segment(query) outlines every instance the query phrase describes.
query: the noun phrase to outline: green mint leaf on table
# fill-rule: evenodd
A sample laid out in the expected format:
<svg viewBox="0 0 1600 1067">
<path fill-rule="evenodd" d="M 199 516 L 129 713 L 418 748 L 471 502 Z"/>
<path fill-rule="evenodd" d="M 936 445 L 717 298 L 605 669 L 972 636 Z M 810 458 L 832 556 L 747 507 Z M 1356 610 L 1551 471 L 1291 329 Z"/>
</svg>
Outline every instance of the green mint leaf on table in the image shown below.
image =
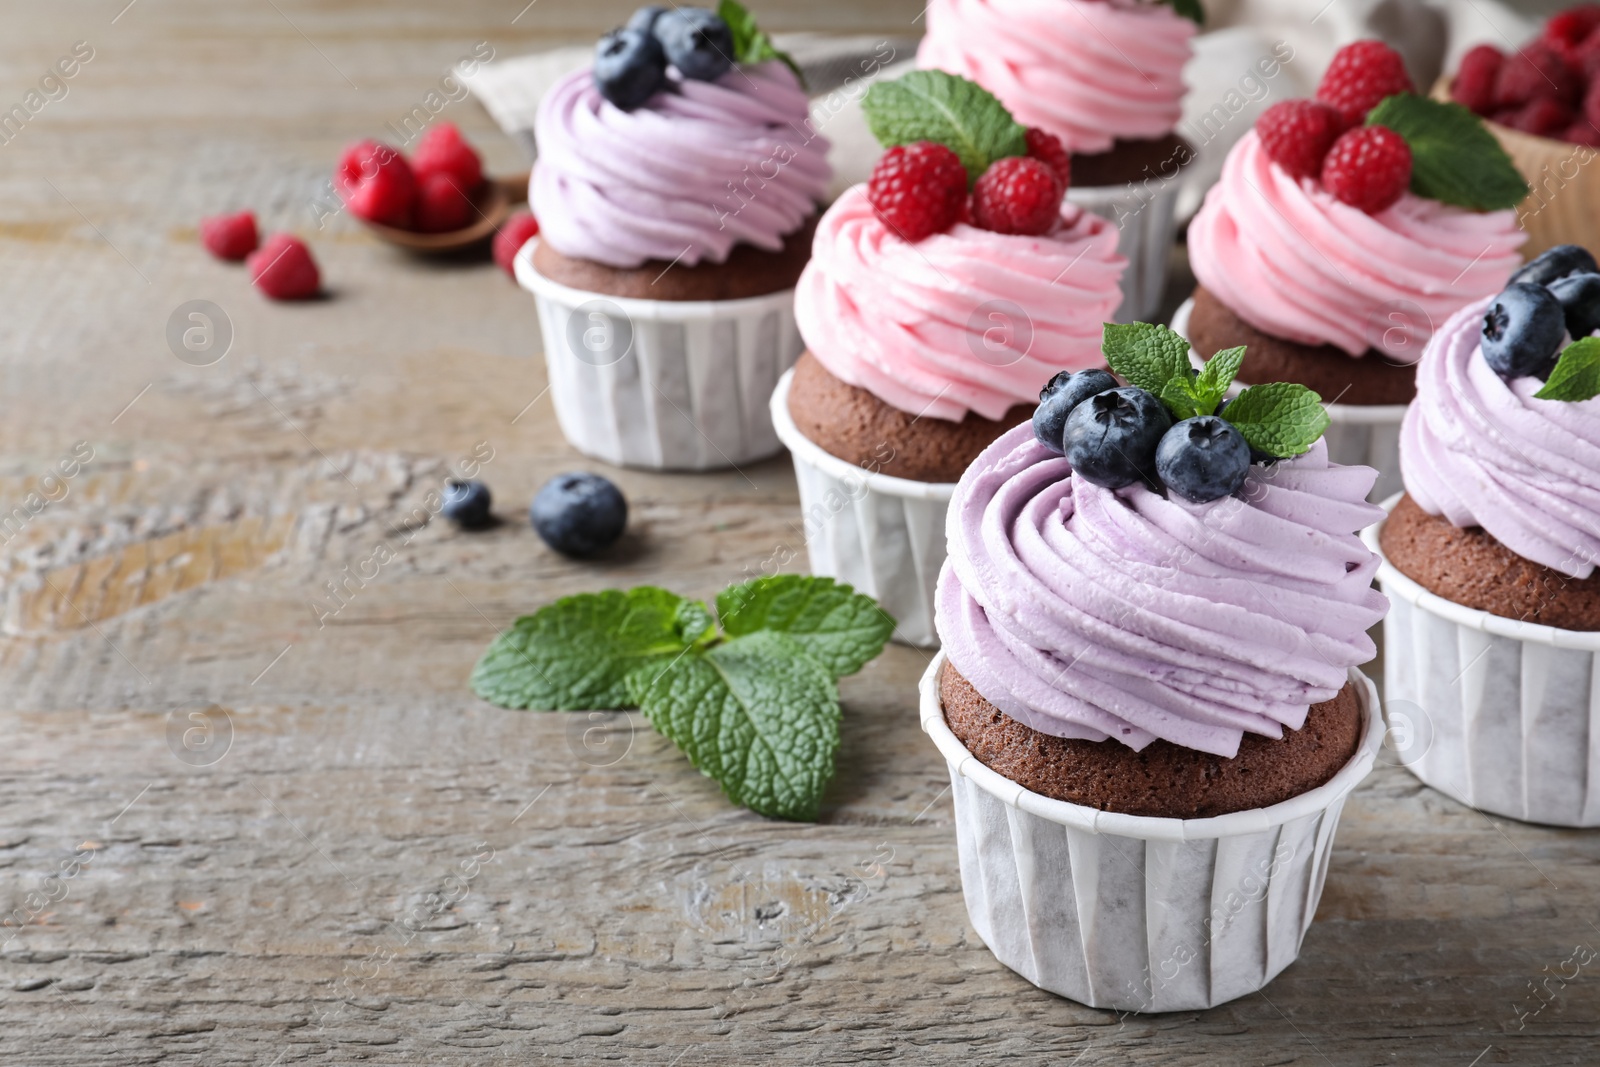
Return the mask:
<svg viewBox="0 0 1600 1067">
<path fill-rule="evenodd" d="M 499 706 L 517 709 L 579 710 L 611 710 L 634 706 L 627 685 L 628 674 L 644 665 L 665 665 L 713 630 L 706 607 L 653 587 L 639 587 L 628 592 L 612 591 L 567 597 L 517 621 L 493 642 L 473 670 L 471 686 L 479 696 Z"/>
<path fill-rule="evenodd" d="M 733 61 L 743 64 L 753 64 L 776 59 L 785 63 L 796 75 L 804 87 L 804 77 L 798 65 L 789 54 L 777 49 L 769 35 L 760 30 L 752 13 L 736 0 L 721 0 L 716 13 L 730 28 L 734 44 Z"/>
<path fill-rule="evenodd" d="M 1140 323 L 1120 325 L 1107 323 L 1103 331 L 1103 352 L 1111 369 L 1132 384 L 1159 397 L 1163 396 L 1168 383 L 1175 378 L 1188 378 L 1192 375 L 1188 341 L 1167 327 Z"/>
<path fill-rule="evenodd" d="M 1198 25 L 1204 26 L 1204 12 L 1199 0 L 1165 0 L 1173 7 L 1177 14 L 1190 19 Z"/>
<path fill-rule="evenodd" d="M 768 630 L 788 635 L 836 679 L 855 673 L 881 652 L 895 625 L 895 620 L 880 608 L 876 601 L 828 578 L 781 575 L 762 578 L 726 589 L 716 599 L 717 614 L 726 633 L 732 638 Z"/>
<path fill-rule="evenodd" d="M 1564 350 L 1545 384 L 1534 396 L 1538 399 L 1572 402 L 1581 402 L 1600 395 L 1600 337 L 1591 336 L 1576 341 Z"/>
<path fill-rule="evenodd" d="M 1278 382 L 1247 387 L 1229 405 L 1221 417 L 1237 428 L 1252 449 L 1280 458 L 1289 458 L 1304 454 L 1329 426 L 1329 417 L 1321 404 L 1319 395 L 1305 386 L 1294 383 Z"/>
<path fill-rule="evenodd" d="M 1402 135 L 1413 153 L 1411 191 L 1420 196 L 1480 211 L 1513 208 L 1526 197 L 1530 189 L 1503 148 L 1478 116 L 1459 104 L 1438 101 L 1412 94 L 1399 94 L 1385 99 L 1368 115 L 1367 124 L 1385 126 Z"/>
<path fill-rule="evenodd" d="M 893 81 L 875 83 L 862 101 L 869 129 L 885 148 L 926 140 L 943 144 L 957 153 L 967 171 L 972 183 L 998 158 L 1026 155 L 1025 131 L 993 94 L 965 78 L 938 71 L 913 71 Z"/>
<path fill-rule="evenodd" d="M 841 714 L 834 679 L 792 636 L 763 630 L 736 637 L 697 654 L 687 655 L 650 679 L 643 670 L 634 676 L 641 708 L 654 727 L 677 745 L 703 773 L 717 781 L 732 801 L 768 817 L 807 821 L 816 819 L 823 791 L 833 775 Z"/>
</svg>

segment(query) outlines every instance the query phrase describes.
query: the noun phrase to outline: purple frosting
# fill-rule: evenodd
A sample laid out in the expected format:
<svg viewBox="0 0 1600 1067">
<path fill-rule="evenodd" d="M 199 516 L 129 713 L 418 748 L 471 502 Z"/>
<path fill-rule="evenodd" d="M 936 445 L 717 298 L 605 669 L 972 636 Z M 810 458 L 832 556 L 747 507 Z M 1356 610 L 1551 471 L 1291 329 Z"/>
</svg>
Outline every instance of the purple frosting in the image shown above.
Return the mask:
<svg viewBox="0 0 1600 1067">
<path fill-rule="evenodd" d="M 1365 499 L 1377 476 L 1371 468 L 1330 464 L 1324 442 L 1297 459 L 1253 468 L 1239 494 L 1197 506 L 1135 486 L 1113 492 L 1072 476 L 1069 463 L 1037 443 L 1026 423 L 998 439 L 964 472 L 948 512 L 949 553 L 937 592 L 936 626 L 949 660 L 1001 712 L 1045 734 L 1093 740 L 1115 739 L 1137 750 L 1157 739 L 1232 758 L 1245 731 L 1276 738 L 1303 725 L 1310 705 L 1332 699 L 1347 682 L 1348 669 L 1372 659 L 1376 650 L 1366 631 L 1384 616 L 1388 601 L 1371 586 L 1379 561 L 1355 533 L 1383 515 Z"/>
<path fill-rule="evenodd" d="M 652 259 L 691 265 L 723 262 L 739 242 L 774 251 L 816 211 L 829 186 L 828 141 L 816 134 L 809 121 L 809 101 L 792 71 L 780 61 L 737 66 L 714 82 L 684 79 L 669 68 L 671 87 L 631 113 L 603 100 L 588 69 L 570 74 L 542 99 L 534 128 L 539 151 L 530 187 L 530 201 L 545 240 L 563 254 L 628 269 Z"/>
</svg>

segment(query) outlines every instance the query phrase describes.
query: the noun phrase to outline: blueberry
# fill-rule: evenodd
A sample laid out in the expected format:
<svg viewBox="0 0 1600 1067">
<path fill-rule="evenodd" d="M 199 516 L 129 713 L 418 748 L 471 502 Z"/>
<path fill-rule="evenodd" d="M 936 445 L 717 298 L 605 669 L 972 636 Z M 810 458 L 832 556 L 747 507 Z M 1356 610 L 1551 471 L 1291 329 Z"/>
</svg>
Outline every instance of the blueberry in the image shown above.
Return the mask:
<svg viewBox="0 0 1600 1067">
<path fill-rule="evenodd" d="M 708 81 L 718 78 L 731 68 L 734 48 L 732 33 L 726 22 L 708 9 L 683 6 L 660 17 L 655 24 L 654 33 L 664 49 L 667 59 L 685 78 Z"/>
<path fill-rule="evenodd" d="M 1237 491 L 1244 482 L 1252 460 L 1251 449 L 1239 430 L 1223 419 L 1213 415 L 1195 417 L 1178 422 L 1163 435 L 1156 452 L 1156 466 L 1159 477 L 1170 491 L 1191 502 L 1202 503 L 1228 496 Z"/>
<path fill-rule="evenodd" d="M 1567 332 L 1575 340 L 1590 336 L 1600 328 L 1600 273 L 1578 273 L 1559 279 L 1547 286 L 1563 307 Z"/>
<path fill-rule="evenodd" d="M 657 19 L 669 9 L 665 5 L 651 5 L 639 8 L 629 19 L 624 28 L 630 30 L 637 30 L 647 33 L 652 33 Z"/>
<path fill-rule="evenodd" d="M 491 493 L 482 481 L 450 479 L 446 484 L 441 511 L 445 517 L 465 529 L 479 529 L 489 525 L 491 514 Z"/>
<path fill-rule="evenodd" d="M 1550 290 L 1539 284 L 1521 283 L 1511 286 L 1501 293 L 1486 313 L 1482 330 L 1481 347 L 1484 357 L 1497 374 L 1508 380 L 1528 376 L 1546 377 L 1554 362 L 1566 329 L 1562 304 Z"/>
<path fill-rule="evenodd" d="M 1571 274 L 1600 272 L 1600 267 L 1592 254 L 1579 246 L 1568 244 L 1554 247 L 1543 253 L 1514 273 L 1509 280 L 1508 285 L 1527 284 L 1547 285 Z"/>
<path fill-rule="evenodd" d="M 643 104 L 664 87 L 666 60 L 661 44 L 651 34 L 639 30 L 623 29 L 607 34 L 597 46 L 593 70 L 595 84 L 602 97 L 623 111 L 631 111 Z"/>
<path fill-rule="evenodd" d="M 1096 394 L 1077 406 L 1068 417 L 1064 430 L 1064 452 L 1075 473 L 1093 484 L 1112 489 L 1122 488 L 1137 481 L 1153 482 L 1156 476 L 1155 456 L 1158 444 L 1173 422 L 1166 408 L 1153 394 L 1135 387 L 1123 387 Z"/>
<path fill-rule="evenodd" d="M 1065 424 L 1070 413 L 1079 403 L 1098 393 L 1117 388 L 1119 383 L 1109 372 L 1097 369 L 1075 372 L 1063 371 L 1054 376 L 1040 393 L 1040 403 L 1033 416 L 1034 433 L 1039 442 L 1058 454 L 1063 452 L 1062 440 Z"/>
<path fill-rule="evenodd" d="M 541 538 L 555 550 L 565 555 L 577 557 L 592 556 L 608 548 L 620 538 L 627 524 L 627 503 L 618 488 L 607 479 L 590 473 L 575 472 L 559 475 L 544 485 L 535 496 L 530 509 L 530 520 Z"/>
</svg>

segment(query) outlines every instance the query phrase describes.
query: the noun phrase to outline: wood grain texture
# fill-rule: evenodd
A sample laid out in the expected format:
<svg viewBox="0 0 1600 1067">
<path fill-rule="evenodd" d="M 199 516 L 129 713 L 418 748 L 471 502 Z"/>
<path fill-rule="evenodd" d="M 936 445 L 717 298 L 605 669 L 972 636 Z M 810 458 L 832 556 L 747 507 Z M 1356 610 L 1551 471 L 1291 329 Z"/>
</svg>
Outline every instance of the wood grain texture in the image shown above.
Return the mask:
<svg viewBox="0 0 1600 1067">
<path fill-rule="evenodd" d="M 803 550 L 795 487 L 786 459 L 705 477 L 614 473 L 636 515 L 622 551 L 594 566 L 568 564 L 540 546 L 520 517 L 537 485 L 562 469 L 597 469 L 564 446 L 548 406 L 532 302 L 487 263 L 413 261 L 339 217 L 319 232 L 312 209 L 339 146 L 407 113 L 477 41 L 504 55 L 586 36 L 626 15 L 632 1 L 203 4 L 194 0 L 13 5 L 0 46 L 0 106 L 10 106 L 80 39 L 95 55 L 0 151 L 0 582 L 0 723 L 0 912 L 21 925 L 0 930 L 0 1062 L 8 1064 L 474 1064 L 539 1060 L 644 1064 L 952 1063 L 1453 1065 L 1594 1063 L 1600 975 L 1590 968 L 1542 1001 L 1531 991 L 1581 944 L 1600 948 L 1595 886 L 1600 836 L 1493 821 L 1445 800 L 1396 769 L 1379 771 L 1348 803 L 1321 911 L 1299 961 L 1263 993 L 1206 1013 L 1124 1018 L 1041 994 L 998 965 L 969 929 L 961 899 L 944 765 L 916 727 L 915 686 L 926 656 L 897 647 L 846 683 L 841 769 L 816 827 L 770 823 L 733 808 L 637 717 L 508 713 L 478 703 L 464 686 L 475 656 L 514 615 L 565 593 L 655 580 L 699 597 Z M 200 215 L 244 206 L 311 239 L 332 296 L 305 306 L 270 305 L 195 245 Z M 507 524 L 476 537 L 416 518 L 427 493 L 476 450 Z M 907 33 L 920 3 L 765 3 L 776 28 Z M 227 356 L 203 368 L 175 359 L 165 335 L 174 308 L 203 298 L 224 309 L 234 335 Z M 447 109 L 502 173 L 523 162 L 474 103 Z M 81 441 L 94 453 L 71 478 L 59 474 Z M 357 577 L 382 544 L 394 557 L 367 580 Z"/>
</svg>

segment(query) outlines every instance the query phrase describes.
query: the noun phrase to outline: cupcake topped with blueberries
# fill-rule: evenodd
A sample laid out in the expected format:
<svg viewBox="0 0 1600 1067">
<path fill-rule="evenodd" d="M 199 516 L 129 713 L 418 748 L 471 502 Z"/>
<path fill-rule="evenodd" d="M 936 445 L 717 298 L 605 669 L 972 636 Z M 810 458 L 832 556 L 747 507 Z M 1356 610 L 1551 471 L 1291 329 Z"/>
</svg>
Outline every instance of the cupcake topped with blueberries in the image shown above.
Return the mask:
<svg viewBox="0 0 1600 1067">
<path fill-rule="evenodd" d="M 543 276 L 573 289 L 653 300 L 727 300 L 775 293 L 793 286 L 809 254 L 812 229 L 831 178 L 826 142 L 810 124 L 808 98 L 796 68 L 735 0 L 723 0 L 716 11 L 695 7 L 646 6 L 598 43 L 593 66 L 565 77 L 542 100 L 534 129 L 540 154 L 531 179 L 530 202 L 542 226 L 534 264 Z"/>
<path fill-rule="evenodd" d="M 1046 385 L 1032 421 L 1001 436 L 962 476 L 948 512 L 948 552 L 938 591 L 937 626 L 948 660 L 938 685 L 946 722 L 972 755 L 1004 777 L 1046 797 L 1132 815 L 1198 819 L 1273 805 L 1326 783 L 1355 755 L 1364 729 L 1363 707 L 1349 673 L 1376 652 L 1366 631 L 1383 617 L 1387 601 L 1370 586 L 1379 561 L 1356 534 L 1382 514 L 1365 500 L 1377 472 L 1330 463 L 1322 436 L 1329 420 L 1316 393 L 1295 383 L 1256 384 L 1226 399 L 1246 353 L 1241 347 L 1219 352 L 1199 371 L 1190 367 L 1185 339 L 1161 326 L 1105 326 L 1102 369 L 1060 373 Z"/>
</svg>

